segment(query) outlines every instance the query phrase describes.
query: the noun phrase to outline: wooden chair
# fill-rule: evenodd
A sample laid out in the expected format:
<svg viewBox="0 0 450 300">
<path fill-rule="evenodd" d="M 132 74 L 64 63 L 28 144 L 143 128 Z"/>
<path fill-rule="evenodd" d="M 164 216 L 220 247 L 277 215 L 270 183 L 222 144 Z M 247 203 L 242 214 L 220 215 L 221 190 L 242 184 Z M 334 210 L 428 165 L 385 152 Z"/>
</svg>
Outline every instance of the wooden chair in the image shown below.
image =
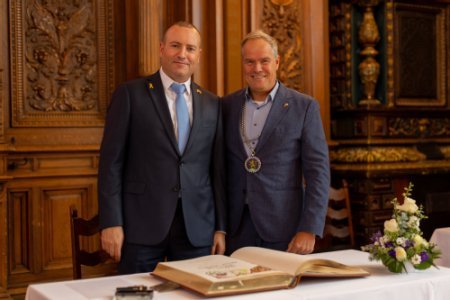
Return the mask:
<svg viewBox="0 0 450 300">
<path fill-rule="evenodd" d="M 347 183 L 344 179 L 341 187 L 337 189 L 332 187 L 330 187 L 328 208 L 323 239 L 317 241 L 316 252 L 355 248 L 355 241 L 352 218 L 350 201 Z"/>
<path fill-rule="evenodd" d="M 81 265 L 90 266 L 96 266 L 105 262 L 111 257 L 103 250 L 98 250 L 94 252 L 89 252 L 81 249 L 80 244 L 80 237 L 84 236 L 86 237 L 96 235 L 99 231 L 99 221 L 98 214 L 89 220 L 78 217 L 78 211 L 74 206 L 70 206 L 71 231 L 72 249 L 73 276 L 73 279 L 82 279 Z"/>
</svg>

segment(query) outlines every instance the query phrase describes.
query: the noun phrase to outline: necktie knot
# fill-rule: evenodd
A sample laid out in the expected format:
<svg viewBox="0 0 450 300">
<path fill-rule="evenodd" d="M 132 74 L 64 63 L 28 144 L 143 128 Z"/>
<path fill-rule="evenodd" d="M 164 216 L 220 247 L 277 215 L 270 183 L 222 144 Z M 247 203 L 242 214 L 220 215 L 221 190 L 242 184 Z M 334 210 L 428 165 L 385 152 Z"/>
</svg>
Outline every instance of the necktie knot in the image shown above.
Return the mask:
<svg viewBox="0 0 450 300">
<path fill-rule="evenodd" d="M 172 83 L 171 88 L 177 95 L 183 94 L 186 90 L 186 86 L 184 84 Z"/>
</svg>

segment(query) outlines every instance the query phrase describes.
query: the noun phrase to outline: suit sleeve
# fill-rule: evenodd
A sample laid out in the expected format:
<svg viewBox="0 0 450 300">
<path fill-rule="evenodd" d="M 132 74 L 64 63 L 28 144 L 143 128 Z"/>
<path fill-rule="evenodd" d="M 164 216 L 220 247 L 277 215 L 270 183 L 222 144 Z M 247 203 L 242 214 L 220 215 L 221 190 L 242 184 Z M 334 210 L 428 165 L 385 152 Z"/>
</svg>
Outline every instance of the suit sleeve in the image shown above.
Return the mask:
<svg viewBox="0 0 450 300">
<path fill-rule="evenodd" d="M 122 85 L 117 88 L 112 97 L 111 103 L 108 109 L 100 152 L 98 179 L 98 199 L 99 209 L 100 229 L 110 227 L 123 225 L 122 204 L 122 179 L 126 153 L 130 114 L 130 104 L 128 91 L 126 85 Z"/>
<path fill-rule="evenodd" d="M 223 132 L 222 109 L 222 100 L 219 100 L 218 120 L 216 130 L 214 145 L 212 167 L 213 184 L 214 190 L 215 212 L 215 221 L 216 219 L 215 230 L 218 231 L 224 231 L 225 233 L 226 227 L 226 202 L 225 191 L 225 165 L 224 142 Z"/>
<path fill-rule="evenodd" d="M 297 231 L 304 231 L 313 233 L 318 236 L 322 236 L 324 227 L 328 202 L 328 198 L 330 183 L 330 168 L 329 163 L 328 148 L 321 120 L 318 102 L 313 100 L 308 107 L 305 117 L 302 135 L 301 157 L 303 169 L 303 174 L 306 185 L 305 189 L 303 213 L 300 219 Z"/>
</svg>

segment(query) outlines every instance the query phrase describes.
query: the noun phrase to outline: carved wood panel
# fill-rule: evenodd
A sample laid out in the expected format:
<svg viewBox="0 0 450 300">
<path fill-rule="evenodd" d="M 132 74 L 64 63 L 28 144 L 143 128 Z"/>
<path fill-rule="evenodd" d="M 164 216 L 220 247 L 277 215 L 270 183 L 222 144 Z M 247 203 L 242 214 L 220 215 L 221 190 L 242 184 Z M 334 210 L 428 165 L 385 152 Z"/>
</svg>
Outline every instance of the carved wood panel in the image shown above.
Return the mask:
<svg viewBox="0 0 450 300">
<path fill-rule="evenodd" d="M 67 279 L 71 278 L 72 272 L 69 206 L 75 205 L 83 217 L 90 217 L 97 212 L 96 194 L 97 190 L 96 185 L 97 181 L 95 177 L 76 177 L 69 180 L 67 176 L 53 179 L 38 179 L 19 181 L 10 184 L 8 189 L 9 223 L 8 227 L 10 252 L 9 261 L 9 282 L 19 287 L 30 282 L 35 282 L 44 280 Z M 98 249 L 99 245 L 98 238 L 87 243 L 87 249 Z"/>
<path fill-rule="evenodd" d="M 279 78 L 285 85 L 298 91 L 305 92 L 303 42 L 300 24 L 302 23 L 302 2 L 290 0 L 265 0 L 264 5 L 262 21 L 262 29 L 269 34 L 277 39 L 280 58 Z"/>
<path fill-rule="evenodd" d="M 30 260 L 33 260 L 30 256 L 29 249 L 30 223 L 31 225 L 30 212 L 30 189 L 20 189 L 22 190 L 9 191 L 8 200 L 9 215 L 8 220 L 9 220 L 8 224 L 9 248 L 9 273 L 14 274 L 18 274 L 26 272 L 31 272 Z"/>
<path fill-rule="evenodd" d="M 114 57 L 112 8 L 113 0 L 46 1 L 34 0 L 10 1 L 11 30 L 10 35 L 12 86 L 12 127 L 28 127 L 101 126 L 109 97 L 114 85 Z"/>
<path fill-rule="evenodd" d="M 394 45 L 394 58 L 395 67 L 394 72 L 396 105 L 403 106 L 442 106 L 446 104 L 446 72 L 447 68 L 446 55 L 446 47 L 445 43 L 446 35 L 445 26 L 446 10 L 438 6 L 433 6 L 406 4 L 399 3 L 394 5 L 394 34 L 395 38 Z"/>
</svg>

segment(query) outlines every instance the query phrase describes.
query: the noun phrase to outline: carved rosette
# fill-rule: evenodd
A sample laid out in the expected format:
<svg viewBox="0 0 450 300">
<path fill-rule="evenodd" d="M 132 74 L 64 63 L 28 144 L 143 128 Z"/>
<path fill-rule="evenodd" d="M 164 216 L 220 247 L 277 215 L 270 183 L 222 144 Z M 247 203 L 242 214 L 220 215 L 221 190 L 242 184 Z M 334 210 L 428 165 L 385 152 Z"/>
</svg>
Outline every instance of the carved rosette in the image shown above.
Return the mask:
<svg viewBox="0 0 450 300">
<path fill-rule="evenodd" d="M 426 156 L 415 148 L 401 147 L 373 147 L 369 148 L 358 147 L 354 148 L 344 148 L 330 151 L 330 161 L 334 163 L 377 163 L 400 162 L 415 162 L 425 160 Z"/>
<path fill-rule="evenodd" d="M 107 101 L 113 88 L 114 80 L 114 48 L 112 18 L 112 0 L 74 0 L 70 1 L 48 0 L 19 0 L 11 2 L 11 33 L 12 73 L 13 117 L 12 121 L 14 126 L 89 126 L 102 124 Z M 68 114 L 77 112 L 76 116 Z"/>
<path fill-rule="evenodd" d="M 285 85 L 299 91 L 304 91 L 304 84 L 303 55 L 301 31 L 299 27 L 301 15 L 301 4 L 299 1 L 287 0 L 265 0 L 264 5 L 262 23 L 262 29 L 276 39 L 278 43 L 278 50 L 281 60 L 279 71 L 279 78 Z"/>
</svg>

